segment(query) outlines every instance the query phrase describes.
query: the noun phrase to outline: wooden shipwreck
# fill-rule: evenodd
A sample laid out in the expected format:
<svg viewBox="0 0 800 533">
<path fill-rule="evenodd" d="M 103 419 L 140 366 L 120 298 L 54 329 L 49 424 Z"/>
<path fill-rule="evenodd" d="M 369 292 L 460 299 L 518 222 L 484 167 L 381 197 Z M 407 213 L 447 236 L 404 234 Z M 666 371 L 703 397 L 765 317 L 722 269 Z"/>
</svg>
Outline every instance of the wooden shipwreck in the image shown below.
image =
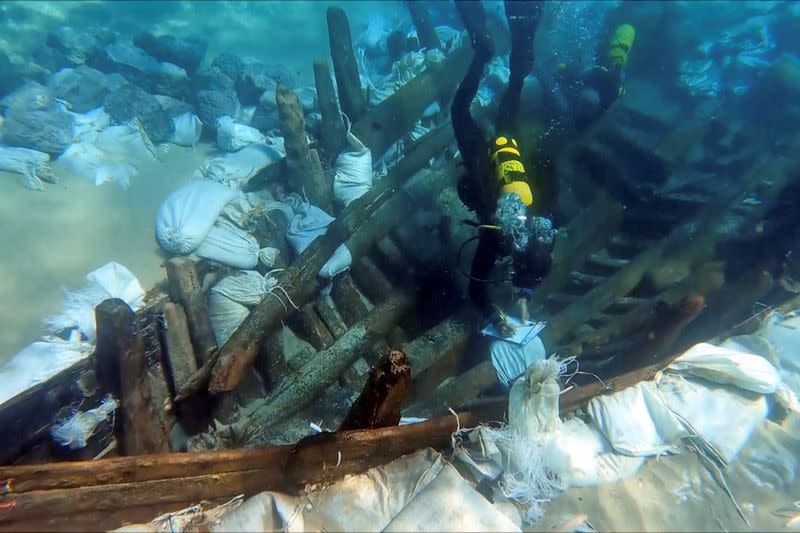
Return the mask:
<svg viewBox="0 0 800 533">
<path fill-rule="evenodd" d="M 406 147 L 403 157 L 372 189 L 341 212 L 327 232 L 277 275 L 286 295 L 261 300 L 224 346 L 217 346 L 205 304 L 209 280 L 224 273 L 209 264 L 176 257 L 166 263 L 167 285 L 149 292 L 146 307 L 135 314 L 121 300 L 108 300 L 96 308 L 98 342 L 95 352 L 85 360 L 0 405 L 0 487 L 0 531 L 109 529 L 205 501 L 218 502 L 267 490 L 291 492 L 365 470 L 421 448 L 448 449 L 455 429 L 504 420 L 506 398 L 490 396 L 497 377 L 486 358 L 470 365 L 468 356 L 479 321 L 463 296 L 457 241 L 445 238 L 458 224 L 445 212 L 431 229 L 409 226 L 407 214 L 420 207 L 420 195 L 441 208 L 459 173 L 451 126 L 443 115 L 437 127 Z M 709 121 L 705 109 L 695 109 L 695 122 L 682 122 L 624 99 L 599 123 L 559 152 L 549 178 L 559 185 L 556 215 L 560 228 L 552 272 L 535 291 L 531 311 L 549 322 L 542 335 L 549 352 L 573 356 L 604 381 L 586 380 L 560 397 L 563 412 L 578 408 L 595 396 L 648 379 L 691 343 L 747 327 L 753 304 L 763 298 L 786 299 L 774 279 L 797 230 L 784 213 L 797 195 L 797 169 L 792 163 L 800 137 L 773 151 L 751 149 L 760 143 L 720 117 Z M 281 172 L 316 205 L 332 207 L 330 164 L 345 142 L 340 105 L 354 118 L 352 130 L 378 157 L 409 131 L 430 104 L 448 96 L 465 71 L 471 52 L 459 47 L 376 106 L 368 107 L 360 87 L 345 12 L 331 7 L 328 16 L 337 98 L 327 60 L 313 64 L 322 118 L 320 145 L 308 145 L 298 99 L 280 86 L 277 93 L 287 150 L 287 159 L 265 173 Z M 69 405 L 95 406 L 110 392 L 121 402 L 113 422 L 100 427 L 84 449 L 64 450 L 52 443 L 48 430 Z M 307 429 L 316 405 L 330 396 L 346 399 L 346 408 L 319 424 L 329 431 L 281 446 L 245 448 L 255 433 L 280 432 L 293 420 Z M 317 272 L 342 242 L 352 251 L 351 270 L 335 277 L 329 291 L 322 292 Z M 212 450 L 182 454 L 172 449 L 175 421 L 188 433 L 201 434 L 194 445 Z M 730 154 L 698 170 L 696 148 L 705 145 Z M 280 338 L 289 332 L 312 347 L 287 358 Z M 433 258 L 421 256 L 419 246 L 433 232 L 443 236 L 440 252 Z M 428 417 L 428 421 L 398 427 L 400 415 Z M 744 253 L 759 257 L 754 261 L 737 261 Z M 277 247 L 283 227 L 273 231 Z"/>
</svg>

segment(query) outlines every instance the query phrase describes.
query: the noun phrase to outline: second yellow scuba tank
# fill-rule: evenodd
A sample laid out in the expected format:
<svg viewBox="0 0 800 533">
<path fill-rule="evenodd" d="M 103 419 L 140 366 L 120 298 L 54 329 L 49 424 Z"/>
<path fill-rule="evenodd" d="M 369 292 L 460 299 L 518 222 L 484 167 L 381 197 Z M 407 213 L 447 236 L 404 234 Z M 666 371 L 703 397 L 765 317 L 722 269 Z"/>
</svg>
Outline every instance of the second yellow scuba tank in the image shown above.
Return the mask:
<svg viewBox="0 0 800 533">
<path fill-rule="evenodd" d="M 636 32 L 633 26 L 629 24 L 621 24 L 615 28 L 610 41 L 607 55 L 608 63 L 611 68 L 617 68 L 624 69 L 627 65 L 629 53 L 634 42 Z"/>
</svg>

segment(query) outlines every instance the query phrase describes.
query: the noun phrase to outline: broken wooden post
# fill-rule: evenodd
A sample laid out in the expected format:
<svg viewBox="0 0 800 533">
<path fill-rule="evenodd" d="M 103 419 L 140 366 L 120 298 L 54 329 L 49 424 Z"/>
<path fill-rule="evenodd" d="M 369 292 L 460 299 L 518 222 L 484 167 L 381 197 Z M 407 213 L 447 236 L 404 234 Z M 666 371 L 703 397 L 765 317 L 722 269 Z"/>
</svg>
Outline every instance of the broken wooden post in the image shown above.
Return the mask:
<svg viewBox="0 0 800 533">
<path fill-rule="evenodd" d="M 183 307 L 187 320 L 194 351 L 199 363 L 204 363 L 217 348 L 216 338 L 209 318 L 205 295 L 202 291 L 202 281 L 199 277 L 194 261 L 183 257 L 176 257 L 166 261 L 166 266 L 170 299 Z"/>
<path fill-rule="evenodd" d="M 453 141 L 450 124 L 444 124 L 425 136 L 420 144 L 397 164 L 384 179 L 376 184 L 362 196 L 351 203 L 338 218 L 331 223 L 323 236 L 317 238 L 295 261 L 291 267 L 277 274 L 277 285 L 283 288 L 294 304 L 299 306 L 308 302 L 316 295 L 318 288 L 317 278 L 320 269 L 342 243 L 363 228 L 379 224 L 389 226 L 398 223 L 399 219 L 371 218 L 402 184 L 427 163 L 433 156 L 442 151 Z M 205 373 L 214 374 L 208 388 L 211 394 L 235 388 L 243 372 L 254 360 L 263 337 L 273 333 L 291 303 L 273 295 L 263 299 L 250 313 L 219 352 L 219 356 L 199 370 L 194 381 L 195 387 L 203 383 Z M 182 393 L 191 394 L 193 390 L 187 389 Z"/>
<path fill-rule="evenodd" d="M 355 285 L 355 283 L 349 272 L 344 272 L 333 278 L 331 292 L 331 297 L 344 322 L 348 327 L 353 325 L 365 317 L 368 313 L 368 309 Z"/>
<path fill-rule="evenodd" d="M 189 334 L 188 324 L 185 312 L 180 304 L 169 302 L 164 304 L 164 337 L 174 391 L 178 390 L 186 384 L 197 369 L 197 363 Z"/>
<path fill-rule="evenodd" d="M 286 153 L 286 163 L 289 176 L 289 185 L 295 192 L 308 197 L 310 201 L 328 213 L 332 212 L 332 182 L 324 175 L 318 152 L 309 148 L 303 111 L 296 93 L 284 86 L 279 84 L 276 88 L 276 99 Z"/>
<path fill-rule="evenodd" d="M 118 438 L 121 454 L 132 455 L 163 452 L 169 451 L 169 429 L 160 426 L 157 415 L 154 411 L 165 406 L 153 406 L 147 371 L 142 334 L 137 326 L 136 315 L 122 299 L 114 298 L 101 302 L 95 309 L 97 332 L 96 360 L 98 377 L 104 385 L 112 387 L 112 392 L 119 400 L 120 420 Z M 115 369 L 117 373 L 116 380 L 111 374 Z"/>
<path fill-rule="evenodd" d="M 317 353 L 301 370 L 287 377 L 276 391 L 267 399 L 252 402 L 242 413 L 242 417 L 235 425 L 242 429 L 251 422 L 250 416 L 257 413 L 259 421 L 268 426 L 273 425 L 300 411 L 316 399 L 337 380 L 344 370 L 348 368 L 372 346 L 376 337 L 383 336 L 411 309 L 414 299 L 409 293 L 396 293 L 385 303 L 373 309 L 363 321 L 351 328 L 328 349 Z"/>
<path fill-rule="evenodd" d="M 327 22 L 331 54 L 336 82 L 342 110 L 352 122 L 358 120 L 366 109 L 366 102 L 360 84 L 360 78 L 352 43 L 350 25 L 345 11 L 337 7 L 329 7 L 327 11 Z"/>
<path fill-rule="evenodd" d="M 411 379 L 411 367 L 405 354 L 400 350 L 389 350 L 376 367 L 372 369 L 366 384 L 362 392 L 339 427 L 339 431 L 358 429 L 374 429 L 398 425 L 401 418 L 401 410 L 409 390 Z"/>
<path fill-rule="evenodd" d="M 322 119 L 321 128 L 321 144 L 328 161 L 332 163 L 336 158 L 346 143 L 346 128 L 342 118 L 337 95 L 335 91 L 330 68 L 328 61 L 321 59 L 314 61 L 313 65 L 317 99 Z"/>
<path fill-rule="evenodd" d="M 424 3 L 417 0 L 406 0 L 406 4 L 408 8 L 413 24 L 416 30 L 419 43 L 421 48 L 429 50 L 437 49 L 441 49 L 441 44 L 439 39 Z"/>
</svg>

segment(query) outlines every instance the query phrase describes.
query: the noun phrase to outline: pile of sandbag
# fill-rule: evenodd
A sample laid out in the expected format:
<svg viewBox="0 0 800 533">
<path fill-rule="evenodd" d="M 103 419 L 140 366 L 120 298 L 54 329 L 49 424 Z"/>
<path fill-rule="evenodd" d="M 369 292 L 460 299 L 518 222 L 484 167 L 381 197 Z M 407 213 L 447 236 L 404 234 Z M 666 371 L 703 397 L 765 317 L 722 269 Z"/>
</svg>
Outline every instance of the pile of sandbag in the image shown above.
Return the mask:
<svg viewBox="0 0 800 533">
<path fill-rule="evenodd" d="M 778 402 L 796 421 L 800 410 L 796 394 L 800 367 L 795 361 L 794 351 L 800 344 L 800 323 L 794 318 L 793 328 L 767 323 L 756 338 L 779 339 L 780 344 L 730 339 L 718 347 L 704 342 L 693 346 L 653 379 L 615 393 L 598 396 L 590 401 L 585 418 L 576 417 L 563 421 L 558 414 L 559 382 L 575 359 L 536 361 L 512 386 L 510 391 L 508 425 L 498 429 L 483 427 L 464 432 L 456 452 L 457 458 L 470 468 L 477 479 L 498 480 L 498 486 L 504 495 L 521 506 L 527 521 L 534 522 L 543 515 L 542 504 L 571 487 L 583 487 L 609 483 L 632 476 L 649 456 L 682 453 L 684 442 L 689 441 L 712 462 L 727 464 L 733 461 L 768 414 L 770 401 Z M 748 353 L 753 346 L 772 346 L 776 344 L 788 348 L 759 355 Z"/>
<path fill-rule="evenodd" d="M 276 280 L 271 273 L 263 275 L 255 271 L 245 270 L 225 277 L 212 287 L 208 296 L 208 307 L 209 317 L 219 346 L 223 346 L 247 316 L 252 308 L 273 291 L 277 284 Z"/>
<path fill-rule="evenodd" d="M 239 269 L 251 269 L 261 263 L 272 267 L 278 251 L 274 248 L 260 247 L 258 241 L 241 226 L 243 218 L 252 208 L 247 201 L 243 193 L 212 180 L 201 179 L 190 181 L 169 195 L 158 211 L 156 221 L 156 240 L 166 252 L 178 255 L 187 255 L 194 252 L 197 256 Z"/>
</svg>

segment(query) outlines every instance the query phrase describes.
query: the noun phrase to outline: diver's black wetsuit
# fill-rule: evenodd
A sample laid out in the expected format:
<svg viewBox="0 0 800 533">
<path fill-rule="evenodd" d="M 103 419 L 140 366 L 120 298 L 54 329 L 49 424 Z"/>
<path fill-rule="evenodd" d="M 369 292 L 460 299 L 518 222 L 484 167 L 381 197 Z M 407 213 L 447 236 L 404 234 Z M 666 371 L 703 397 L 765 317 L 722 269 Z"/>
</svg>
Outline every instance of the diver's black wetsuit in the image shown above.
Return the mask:
<svg viewBox="0 0 800 533">
<path fill-rule="evenodd" d="M 599 104 L 594 113 L 576 117 L 576 125 L 579 130 L 583 130 L 598 120 L 620 96 L 622 85 L 623 87 L 622 74 L 621 69 L 611 69 L 600 66 L 596 66 L 584 74 L 580 85 L 582 88 L 591 89 L 597 93 L 599 100 Z"/>
<path fill-rule="evenodd" d="M 466 172 L 458 186 L 459 196 L 466 206 L 475 211 L 480 224 L 491 224 L 499 193 L 490 177 L 489 144 L 480 128 L 471 115 L 470 106 L 477 93 L 484 70 L 493 55 L 491 40 L 486 30 L 484 10 L 480 2 L 456 0 L 455 4 L 471 38 L 474 56 L 466 74 L 459 86 L 451 106 L 451 120 Z M 542 11 L 542 0 L 505 0 L 505 10 L 511 33 L 510 74 L 508 85 L 500 104 L 496 121 L 497 134 L 512 134 L 516 129 L 516 120 L 523 83 L 533 64 L 533 43 L 536 26 Z M 493 315 L 489 294 L 487 279 L 497 259 L 504 252 L 499 232 L 481 230 L 479 242 L 472 264 L 469 291 L 470 298 L 487 317 Z M 534 250 L 531 262 L 520 261 L 515 273 L 514 285 L 529 288 L 545 275 L 550 266 L 549 253 L 537 258 Z"/>
</svg>

